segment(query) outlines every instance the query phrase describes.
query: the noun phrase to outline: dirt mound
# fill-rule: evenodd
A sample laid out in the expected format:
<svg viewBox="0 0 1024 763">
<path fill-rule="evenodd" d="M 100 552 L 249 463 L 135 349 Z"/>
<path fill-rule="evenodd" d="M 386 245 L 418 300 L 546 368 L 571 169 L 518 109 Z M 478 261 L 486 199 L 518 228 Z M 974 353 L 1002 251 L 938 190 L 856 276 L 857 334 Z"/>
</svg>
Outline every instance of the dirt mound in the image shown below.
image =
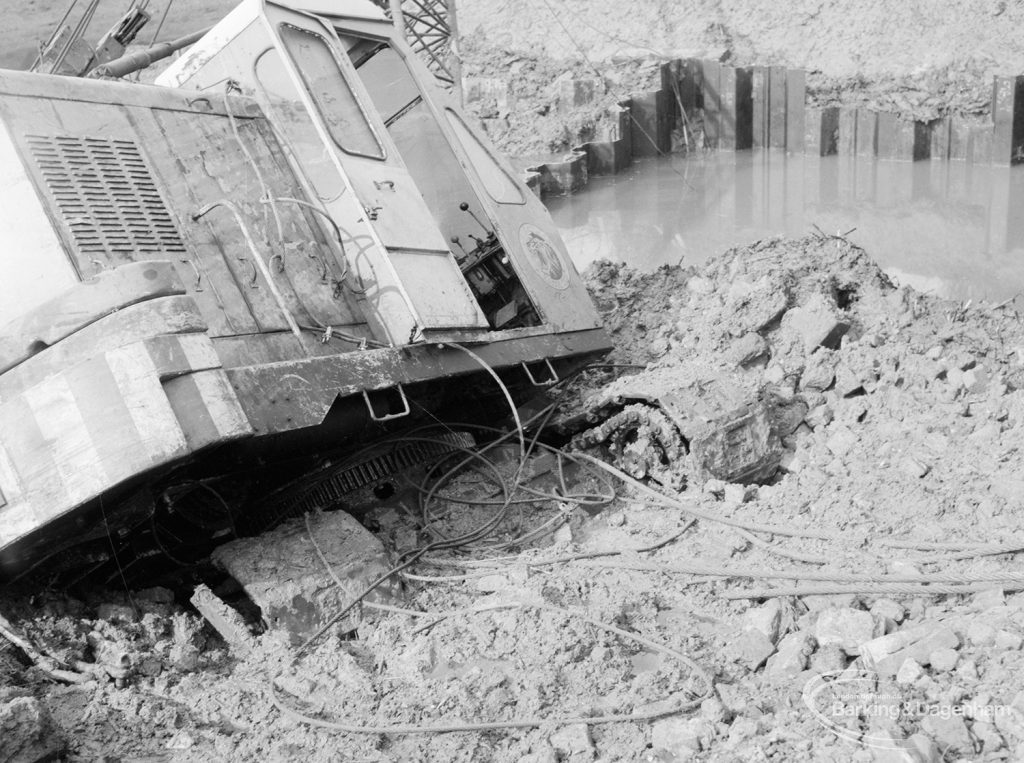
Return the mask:
<svg viewBox="0 0 1024 763">
<path fill-rule="evenodd" d="M 1024 547 L 1018 509 L 1024 482 L 1018 451 L 1024 419 L 1024 331 L 1013 304 L 974 307 L 895 288 L 864 252 L 841 238 L 822 236 L 768 241 L 729 251 L 702 269 L 665 268 L 649 275 L 601 262 L 587 278 L 618 344 L 614 361 L 650 367 L 592 371 L 569 406 L 577 411 L 625 386 L 668 389 L 703 371 L 726 377 L 742 389 L 803 403 L 784 440 L 782 470 L 764 485 L 692 481 L 682 493 L 622 483 L 582 457 L 545 450 L 520 471 L 513 445 L 489 455 L 489 468 L 457 474 L 426 510 L 412 493 L 392 497 L 368 514 L 383 544 L 404 553 L 433 537 L 455 537 L 494 518 L 496 490 L 487 473 L 526 474 L 514 506 L 491 535 L 457 554 L 436 554 L 401 573 L 407 596 L 399 611 L 363 607 L 355 632 L 330 634 L 298 658 L 279 636 L 265 632 L 250 656 L 235 659 L 216 635 L 159 589 L 128 599 L 111 594 L 84 602 L 45 593 L 4 600 L 4 613 L 57 657 L 93 677 L 85 684 L 59 689 L 22 659 L 5 661 L 0 718 L 41 719 L 46 710 L 74 760 L 160 754 L 178 759 L 331 758 L 340 745 L 355 759 L 467 761 L 825 759 L 868 760 L 885 750 L 917 759 L 1016 759 L 1024 746 L 1024 594 L 1012 553 Z M 834 693 L 845 686 L 871 701 L 838 712 Z M 886 697 L 898 697 L 900 713 L 881 713 Z M 481 732 L 466 728 L 478 723 L 508 725 Z"/>
<path fill-rule="evenodd" d="M 865 252 L 840 237 L 812 236 L 797 240 L 769 240 L 728 252 L 701 271 L 665 267 L 646 276 L 619 265 L 601 263 L 588 272 L 588 281 L 617 342 L 616 361 L 650 363 L 650 369 L 591 391 L 587 404 L 646 386 L 656 394 L 685 382 L 698 368 L 729 375 L 735 383 L 751 391 L 767 388 L 783 398 L 799 398 L 806 406 L 806 418 L 785 439 L 787 476 L 761 492 L 761 507 L 786 514 L 813 509 L 816 519 L 841 525 L 863 523 L 858 532 L 900 533 L 915 529 L 929 540 L 970 537 L 975 542 L 987 542 L 986 534 L 1018 530 L 1012 508 L 1023 476 L 1010 454 L 1024 423 L 1023 329 L 1013 304 L 970 306 L 919 294 L 908 288 L 896 289 Z"/>
</svg>

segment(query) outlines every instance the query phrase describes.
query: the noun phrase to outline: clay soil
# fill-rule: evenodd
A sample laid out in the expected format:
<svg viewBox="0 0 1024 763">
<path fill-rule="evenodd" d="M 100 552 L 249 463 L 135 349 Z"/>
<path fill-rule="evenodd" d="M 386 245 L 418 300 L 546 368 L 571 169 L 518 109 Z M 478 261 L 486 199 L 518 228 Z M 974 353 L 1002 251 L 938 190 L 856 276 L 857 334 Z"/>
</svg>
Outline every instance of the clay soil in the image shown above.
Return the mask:
<svg viewBox="0 0 1024 763">
<path fill-rule="evenodd" d="M 356 631 L 330 633 L 301 656 L 277 632 L 262 633 L 251 655 L 235 655 L 175 590 L 53 592 L 40 580 L 3 594 L 0 611 L 17 628 L 86 678 L 81 684 L 57 681 L 0 639 L 0 760 L 37 760 L 56 749 L 68 760 L 552 761 L 793 760 L 1019 760 L 1024 758 L 1024 599 L 1017 548 L 1024 548 L 1019 504 L 1024 493 L 1024 333 L 1020 304 L 957 304 L 892 286 L 866 253 L 841 238 L 821 236 L 769 241 L 719 254 L 701 270 L 669 268 L 645 274 L 605 262 L 586 276 L 616 346 L 611 361 L 645 368 L 591 371 L 562 400 L 561 416 L 591 411 L 619 395 L 658 394 L 711 377 L 724 380 L 779 411 L 783 467 L 766 485 L 746 486 L 702 479 L 681 455 L 672 490 L 646 479 L 669 503 L 586 462 L 567 462 L 564 487 L 549 453 L 522 475 L 537 492 L 483 541 L 457 554 L 431 554 L 403 576 L 405 614 L 363 608 Z M 601 108 L 649 82 L 652 63 L 679 55 L 726 55 L 737 62 L 807 66 L 819 97 L 909 103 L 908 114 L 985 111 L 990 74 L 1024 72 L 1024 51 L 1015 41 L 1024 6 L 1012 1 L 943 8 L 924 2 L 576 2 L 465 0 L 461 7 L 466 73 L 508 81 L 512 97 L 485 103 L 480 114 L 506 149 L 519 154 L 557 152 L 600 125 Z M 486 505 L 441 501 L 429 527 L 402 495 L 373 508 L 370 525 L 390 554 L 485 523 L 494 511 Z M 816 677 L 872 669 L 907 711 L 897 717 L 861 709 L 827 729 L 803 699 Z M 0 36 L 7 66 L 21 64 L 63 9 L 39 0 L 9 10 Z M 585 109 L 559 112 L 557 77 L 565 72 L 602 79 L 598 100 Z M 227 4 L 177 0 L 162 36 L 171 37 L 214 20 Z M 430 727 L 537 718 L 540 727 L 383 734 L 381 726 Z M 446 489 L 456 497 L 492 495 L 494 486 L 467 472 Z M 491 455 L 509 480 L 515 473 L 515 448 Z M 631 714 L 626 721 L 563 724 L 559 719 Z M 106 2 L 96 20 L 99 29 L 121 10 Z M 587 454 L 613 461 L 607 449 L 594 447 Z M 364 729 L 356 734 L 309 720 Z"/>
</svg>

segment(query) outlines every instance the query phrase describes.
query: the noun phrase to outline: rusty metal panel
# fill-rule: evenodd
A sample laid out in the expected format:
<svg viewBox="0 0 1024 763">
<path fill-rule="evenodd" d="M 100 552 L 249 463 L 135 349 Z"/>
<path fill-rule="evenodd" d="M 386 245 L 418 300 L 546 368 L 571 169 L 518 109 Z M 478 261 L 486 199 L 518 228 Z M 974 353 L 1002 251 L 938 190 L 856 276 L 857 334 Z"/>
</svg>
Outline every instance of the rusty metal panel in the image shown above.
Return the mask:
<svg viewBox="0 0 1024 763">
<path fill-rule="evenodd" d="M 357 394 L 363 390 L 385 389 L 400 384 L 414 383 L 478 372 L 481 366 L 463 353 L 429 343 L 402 348 L 389 348 L 348 354 L 341 359 L 315 358 L 284 364 L 228 369 L 227 374 L 253 428 L 258 435 L 320 424 L 336 397 Z M 610 342 L 603 328 L 557 335 L 545 334 L 510 338 L 477 346 L 473 350 L 493 368 L 499 369 L 521 363 L 576 355 L 601 354 L 610 349 Z"/>
</svg>

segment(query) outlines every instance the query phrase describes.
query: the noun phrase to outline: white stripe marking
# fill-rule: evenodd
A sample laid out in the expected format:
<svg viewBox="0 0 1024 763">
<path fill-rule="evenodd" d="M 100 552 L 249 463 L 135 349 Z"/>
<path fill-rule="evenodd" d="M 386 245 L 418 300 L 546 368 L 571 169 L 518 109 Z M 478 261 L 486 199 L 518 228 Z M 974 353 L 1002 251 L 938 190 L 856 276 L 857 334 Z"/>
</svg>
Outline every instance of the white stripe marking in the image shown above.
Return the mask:
<svg viewBox="0 0 1024 763">
<path fill-rule="evenodd" d="M 188 452 L 184 436 L 159 380 L 157 370 L 145 346 L 140 343 L 116 349 L 106 353 L 107 363 L 112 373 L 151 462 L 157 464 Z"/>
<path fill-rule="evenodd" d="M 56 375 L 26 391 L 24 398 L 32 412 L 54 463 L 67 498 L 72 505 L 80 503 L 94 496 L 108 486 L 108 478 L 69 384 L 63 375 Z M 48 512 L 52 507 L 44 507 Z"/>
</svg>

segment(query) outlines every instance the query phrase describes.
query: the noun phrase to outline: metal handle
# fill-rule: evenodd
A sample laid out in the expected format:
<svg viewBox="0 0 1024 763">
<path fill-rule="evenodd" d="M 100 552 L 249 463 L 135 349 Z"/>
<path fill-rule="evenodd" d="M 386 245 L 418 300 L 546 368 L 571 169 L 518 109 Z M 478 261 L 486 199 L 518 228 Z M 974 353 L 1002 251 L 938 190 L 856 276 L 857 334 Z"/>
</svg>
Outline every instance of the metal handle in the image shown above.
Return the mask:
<svg viewBox="0 0 1024 763">
<path fill-rule="evenodd" d="M 547 381 L 537 381 L 529 367 L 525 361 L 521 362 L 521 365 L 532 385 L 541 387 L 550 386 L 556 383 L 560 380 L 557 372 L 547 357 L 542 360 L 546 364 L 550 377 Z"/>
<path fill-rule="evenodd" d="M 252 280 L 249 285 L 252 289 L 258 289 L 259 287 L 257 282 L 258 278 L 258 269 L 255 263 L 251 263 L 253 271 Z M 238 257 L 238 260 L 243 263 L 248 262 L 248 258 L 244 257 Z"/>
<path fill-rule="evenodd" d="M 326 284 L 328 283 L 328 266 L 324 260 L 324 259 L 314 252 L 310 252 L 308 256 L 315 260 L 320 270 L 320 275 L 321 283 Z"/>
<path fill-rule="evenodd" d="M 402 385 L 395 385 L 400 395 L 404 408 L 402 412 L 391 414 L 386 414 L 379 417 L 374 409 L 368 393 L 365 389 L 362 392 L 370 417 L 375 421 L 382 422 L 399 418 L 409 415 L 410 409 L 408 401 Z"/>
<path fill-rule="evenodd" d="M 202 274 L 195 262 L 189 259 L 181 259 L 182 263 L 190 265 L 194 272 L 196 280 L 193 290 L 194 292 L 199 293 L 204 291 L 201 284 L 202 282 Z"/>
</svg>

